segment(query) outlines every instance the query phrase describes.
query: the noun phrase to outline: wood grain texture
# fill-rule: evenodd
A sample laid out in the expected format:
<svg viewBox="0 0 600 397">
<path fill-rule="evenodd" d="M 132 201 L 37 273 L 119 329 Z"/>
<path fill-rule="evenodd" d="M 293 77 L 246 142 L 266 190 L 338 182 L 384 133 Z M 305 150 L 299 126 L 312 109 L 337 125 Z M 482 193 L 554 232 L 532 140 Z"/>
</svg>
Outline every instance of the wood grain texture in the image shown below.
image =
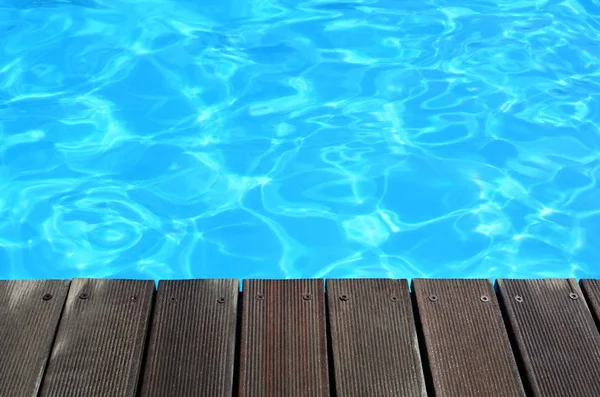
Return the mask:
<svg viewBox="0 0 600 397">
<path fill-rule="evenodd" d="M 141 366 L 141 362 L 154 290 L 154 281 L 79 279 L 73 279 L 41 391 L 41 396 L 78 397 L 135 396 Z"/>
<path fill-rule="evenodd" d="M 147 353 L 141 392 L 141 396 L 172 397 L 212 396 L 231 397 L 232 393 L 234 362 L 236 339 L 236 321 L 239 287 L 238 280 L 214 280 L 189 280 L 161 281 L 158 288 Z"/>
<path fill-rule="evenodd" d="M 20 397 L 37 396 L 40 388 L 43 375 L 50 353 L 69 287 L 69 280 L 21 280 L 17 281 L 0 281 L 0 397 Z"/>
<path fill-rule="evenodd" d="M 582 279 L 580 282 L 582 290 L 584 293 L 587 302 L 596 322 L 597 327 L 600 331 L 600 280 L 586 279 Z"/>
<path fill-rule="evenodd" d="M 357 397 L 426 396 L 426 391 L 422 368 L 410 294 L 407 280 L 375 279 L 329 279 L 326 283 L 331 345 L 335 378 L 334 382 L 337 396 Z"/>
<path fill-rule="evenodd" d="M 600 396 L 600 335 L 578 285 L 575 279 L 500 280 L 498 285 L 507 316 L 525 371 L 527 380 L 533 396 L 555 397 L 562 396 Z"/>
<path fill-rule="evenodd" d="M 413 288 L 418 308 L 419 320 L 422 328 L 427 358 L 436 397 L 451 396 L 471 397 L 490 396 L 511 396 L 520 397 L 525 395 L 515 358 L 512 351 L 508 334 L 504 326 L 500 307 L 490 280 L 482 279 L 413 279 Z"/>
<path fill-rule="evenodd" d="M 324 281 L 317 279 L 310 280 L 244 280 L 243 310 L 241 329 L 239 397 L 324 397 L 329 395 L 324 292 Z"/>
</svg>

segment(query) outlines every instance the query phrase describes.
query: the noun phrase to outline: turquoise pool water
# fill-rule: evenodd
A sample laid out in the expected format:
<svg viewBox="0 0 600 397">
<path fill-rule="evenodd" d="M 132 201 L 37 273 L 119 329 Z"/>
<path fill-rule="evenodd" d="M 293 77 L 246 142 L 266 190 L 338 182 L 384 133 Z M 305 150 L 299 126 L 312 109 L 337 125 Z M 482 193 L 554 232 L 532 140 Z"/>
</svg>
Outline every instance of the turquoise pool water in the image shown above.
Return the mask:
<svg viewBox="0 0 600 397">
<path fill-rule="evenodd" d="M 0 5 L 0 278 L 109 277 L 155 278 L 230 277 L 600 277 L 600 2 L 595 1 L 435 1 L 119 0 L 3 0 Z"/>
</svg>

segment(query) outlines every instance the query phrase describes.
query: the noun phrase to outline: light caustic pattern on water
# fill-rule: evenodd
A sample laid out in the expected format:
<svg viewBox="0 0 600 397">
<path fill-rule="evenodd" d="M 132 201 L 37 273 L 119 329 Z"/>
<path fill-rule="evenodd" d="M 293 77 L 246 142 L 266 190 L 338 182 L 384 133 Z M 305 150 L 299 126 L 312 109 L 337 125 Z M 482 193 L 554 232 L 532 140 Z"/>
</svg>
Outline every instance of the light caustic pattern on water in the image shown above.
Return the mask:
<svg viewBox="0 0 600 397">
<path fill-rule="evenodd" d="M 600 277 L 600 129 L 600 3 L 596 0 L 391 1 L 213 0 L 3 0 L 0 5 L 0 278 L 97 277 L 167 278 L 208 277 Z"/>
</svg>

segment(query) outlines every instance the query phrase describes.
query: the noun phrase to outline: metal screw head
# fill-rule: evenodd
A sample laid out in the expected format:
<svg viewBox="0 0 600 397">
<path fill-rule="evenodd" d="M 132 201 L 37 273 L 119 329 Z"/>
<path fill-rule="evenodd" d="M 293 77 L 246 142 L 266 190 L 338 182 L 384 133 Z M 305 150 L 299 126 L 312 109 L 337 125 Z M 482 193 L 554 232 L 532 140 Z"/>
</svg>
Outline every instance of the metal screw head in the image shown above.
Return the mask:
<svg viewBox="0 0 600 397">
<path fill-rule="evenodd" d="M 136 301 L 137 299 L 137 295 L 132 295 L 131 298 L 132 301 Z"/>
<path fill-rule="evenodd" d="M 435 302 L 439 299 L 438 298 L 437 296 L 432 294 L 433 295 L 429 295 L 429 300 L 433 302 Z"/>
<path fill-rule="evenodd" d="M 84 292 L 85 293 L 81 293 L 79 296 L 79 299 L 84 300 L 88 299 L 89 295 L 88 294 Z"/>
<path fill-rule="evenodd" d="M 48 293 L 46 294 L 44 294 L 42 298 L 45 301 L 51 300 L 52 299 L 52 295 Z"/>
<path fill-rule="evenodd" d="M 349 300 L 349 296 L 344 294 L 342 295 L 340 295 L 339 299 L 342 301 L 347 301 Z"/>
<path fill-rule="evenodd" d="M 225 302 L 225 298 L 224 297 L 220 297 L 217 299 L 217 303 L 221 304 Z"/>
<path fill-rule="evenodd" d="M 518 295 L 516 297 L 515 295 L 515 300 L 520 303 L 523 302 L 523 297 L 522 297 Z"/>
<path fill-rule="evenodd" d="M 306 293 L 302 295 L 302 299 L 305 300 L 311 300 L 312 296 L 310 295 L 312 294 Z"/>
<path fill-rule="evenodd" d="M 488 296 L 484 295 L 483 294 L 480 298 L 481 301 L 484 302 L 489 302 L 490 298 Z"/>
<path fill-rule="evenodd" d="M 264 295 L 261 293 L 257 293 L 259 294 L 256 294 L 255 298 L 260 301 L 264 300 Z"/>
<path fill-rule="evenodd" d="M 390 296 L 390 301 L 395 302 L 399 301 L 397 300 L 399 299 L 395 296 Z"/>
<path fill-rule="evenodd" d="M 573 293 L 573 292 L 569 294 L 569 297 L 573 300 L 579 299 L 577 298 L 579 297 L 577 293 Z"/>
</svg>

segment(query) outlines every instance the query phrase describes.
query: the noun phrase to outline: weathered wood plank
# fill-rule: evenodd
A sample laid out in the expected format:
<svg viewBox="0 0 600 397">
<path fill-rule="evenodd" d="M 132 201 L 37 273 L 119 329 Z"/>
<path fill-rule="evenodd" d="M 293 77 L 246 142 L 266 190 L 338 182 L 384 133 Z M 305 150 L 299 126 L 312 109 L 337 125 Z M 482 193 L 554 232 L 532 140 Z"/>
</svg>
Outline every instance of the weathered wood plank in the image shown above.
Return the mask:
<svg viewBox="0 0 600 397">
<path fill-rule="evenodd" d="M 146 334 L 154 290 L 154 281 L 82 279 L 73 279 L 42 387 L 40 396 L 79 397 L 134 396 L 136 392 Z"/>
<path fill-rule="evenodd" d="M 0 281 L 0 396 L 37 396 L 40 388 L 43 375 L 50 353 L 69 287 L 69 280 L 20 280 L 18 281 Z"/>
<path fill-rule="evenodd" d="M 524 396 L 525 392 L 519 374 L 517 365 L 503 321 L 500 307 L 490 280 L 482 279 L 413 279 L 413 285 L 429 368 L 436 397 L 449 396 L 473 397 L 488 396 Z"/>
<path fill-rule="evenodd" d="M 578 284 L 574 279 L 507 280 L 499 279 L 498 285 L 507 316 L 526 374 L 528 383 L 533 396 L 600 396 L 600 337 Z"/>
<path fill-rule="evenodd" d="M 596 322 L 597 327 L 600 331 L 600 280 L 592 279 L 582 279 L 580 283 L 590 309 L 593 315 Z"/>
<path fill-rule="evenodd" d="M 324 397 L 329 395 L 324 288 L 323 279 L 311 280 L 245 280 L 243 288 L 243 309 L 241 331 L 239 397 L 300 397 Z"/>
<path fill-rule="evenodd" d="M 232 392 L 236 334 L 236 322 L 239 287 L 238 280 L 188 280 L 160 281 L 157 294 L 151 329 L 141 390 L 141 395 L 162 397 L 211 396 L 232 397 Z"/>
<path fill-rule="evenodd" d="M 326 282 L 332 353 L 336 392 L 338 396 L 356 397 L 411 396 L 427 396 L 426 391 L 409 289 L 407 280 L 377 279 L 331 279 Z"/>
</svg>

